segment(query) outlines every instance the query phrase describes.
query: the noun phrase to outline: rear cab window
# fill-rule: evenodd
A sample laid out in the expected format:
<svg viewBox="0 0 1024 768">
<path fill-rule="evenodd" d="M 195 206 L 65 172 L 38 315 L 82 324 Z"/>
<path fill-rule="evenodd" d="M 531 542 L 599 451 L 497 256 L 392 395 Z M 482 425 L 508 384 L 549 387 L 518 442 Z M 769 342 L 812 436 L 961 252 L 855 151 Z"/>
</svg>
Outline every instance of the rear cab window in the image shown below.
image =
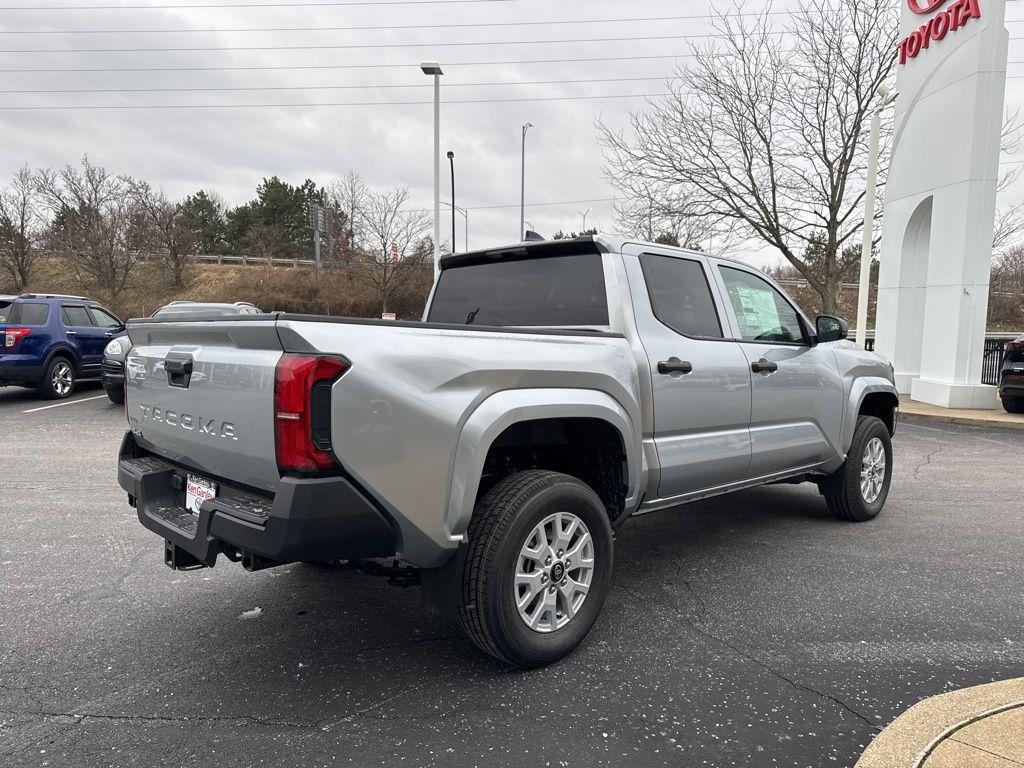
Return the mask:
<svg viewBox="0 0 1024 768">
<path fill-rule="evenodd" d="M 517 327 L 588 328 L 609 326 L 609 317 L 602 259 L 599 253 L 578 254 L 543 257 L 511 259 L 451 267 L 441 272 L 427 318 L 428 322 L 473 325 Z"/>
<path fill-rule="evenodd" d="M 654 314 L 660 322 L 680 334 L 691 338 L 708 339 L 723 339 L 723 332 L 706 273 L 701 263 L 693 259 L 648 253 L 644 253 L 639 257 Z"/>
<path fill-rule="evenodd" d="M 14 302 L 8 307 L 6 315 L 6 322 L 11 325 L 30 326 L 45 325 L 49 317 L 49 305 L 43 302 Z M 5 313 L 0 309 L 0 314 Z"/>
</svg>

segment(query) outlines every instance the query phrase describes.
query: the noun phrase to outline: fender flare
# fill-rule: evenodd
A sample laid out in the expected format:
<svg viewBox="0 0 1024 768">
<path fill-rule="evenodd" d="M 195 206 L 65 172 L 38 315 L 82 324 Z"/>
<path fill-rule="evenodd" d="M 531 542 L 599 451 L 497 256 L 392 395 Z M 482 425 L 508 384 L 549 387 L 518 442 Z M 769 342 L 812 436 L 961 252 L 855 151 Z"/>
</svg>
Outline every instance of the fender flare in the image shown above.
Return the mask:
<svg viewBox="0 0 1024 768">
<path fill-rule="evenodd" d="M 59 355 L 67 357 L 74 367 L 76 376 L 80 371 L 80 363 L 72 347 L 64 343 L 57 343 L 47 354 L 43 363 L 43 373 L 55 357 Z"/>
<path fill-rule="evenodd" d="M 854 379 L 849 394 L 846 415 L 843 423 L 842 438 L 840 448 L 844 456 L 848 453 L 856 426 L 857 416 L 866 396 L 875 393 L 884 393 L 892 395 L 898 406 L 899 396 L 894 384 L 884 377 L 866 376 Z"/>
<path fill-rule="evenodd" d="M 471 412 L 461 428 L 454 456 L 446 515 L 446 527 L 453 540 L 465 535 L 474 507 L 486 457 L 494 441 L 508 427 L 521 422 L 555 418 L 597 418 L 610 424 L 622 438 L 627 467 L 627 488 L 624 517 L 638 505 L 646 477 L 646 467 L 642 464 L 641 437 L 634 418 L 611 396 L 598 390 L 559 388 L 502 390 L 486 398 Z"/>
</svg>

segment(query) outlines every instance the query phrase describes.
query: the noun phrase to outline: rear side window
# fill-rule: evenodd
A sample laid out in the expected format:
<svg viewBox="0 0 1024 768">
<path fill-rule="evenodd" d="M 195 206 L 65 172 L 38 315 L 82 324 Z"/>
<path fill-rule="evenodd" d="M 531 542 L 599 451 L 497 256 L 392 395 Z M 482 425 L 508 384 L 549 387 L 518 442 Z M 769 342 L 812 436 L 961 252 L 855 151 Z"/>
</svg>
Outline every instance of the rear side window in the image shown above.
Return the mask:
<svg viewBox="0 0 1024 768">
<path fill-rule="evenodd" d="M 446 269 L 441 273 L 428 318 L 430 322 L 500 326 L 545 326 L 560 327 L 608 325 L 609 319 L 601 254 L 588 253 L 567 256 L 501 261 Z"/>
<path fill-rule="evenodd" d="M 0 300 L 0 323 L 3 323 L 7 321 L 8 316 L 12 302 L 8 301 Z"/>
<path fill-rule="evenodd" d="M 61 306 L 61 317 L 63 325 L 68 326 L 92 326 L 92 322 L 88 313 L 84 306 Z"/>
<path fill-rule="evenodd" d="M 720 322 L 703 266 L 695 260 L 643 253 L 640 258 L 642 269 L 655 316 L 666 326 L 683 335 L 700 338 L 723 338 Z"/>
<path fill-rule="evenodd" d="M 25 325 L 44 325 L 48 322 L 49 307 L 46 303 L 36 302 L 15 302 L 10 306 L 6 321 L 10 324 Z"/>
</svg>

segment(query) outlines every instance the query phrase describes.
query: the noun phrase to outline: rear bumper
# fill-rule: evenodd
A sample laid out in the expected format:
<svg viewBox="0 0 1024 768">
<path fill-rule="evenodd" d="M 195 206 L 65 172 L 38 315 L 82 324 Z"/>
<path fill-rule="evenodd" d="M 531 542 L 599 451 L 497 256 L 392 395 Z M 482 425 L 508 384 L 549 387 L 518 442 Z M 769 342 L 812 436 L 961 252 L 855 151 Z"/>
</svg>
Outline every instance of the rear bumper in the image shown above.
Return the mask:
<svg viewBox="0 0 1024 768">
<path fill-rule="evenodd" d="M 0 359 L 0 383 L 36 383 L 42 379 L 44 372 L 44 366 L 39 363 L 39 358 L 33 355 L 4 354 Z"/>
<path fill-rule="evenodd" d="M 220 553 L 252 570 L 293 562 L 394 556 L 397 542 L 393 526 L 352 483 L 342 477 L 282 478 L 275 496 L 264 496 L 229 485 L 218 478 L 205 475 L 218 483 L 218 497 L 202 503 L 198 516 L 184 509 L 185 481 L 188 469 L 143 451 L 129 431 L 122 442 L 118 468 L 118 481 L 133 503 L 143 526 L 165 539 L 165 561 L 171 568 L 180 569 L 214 565 Z"/>
</svg>

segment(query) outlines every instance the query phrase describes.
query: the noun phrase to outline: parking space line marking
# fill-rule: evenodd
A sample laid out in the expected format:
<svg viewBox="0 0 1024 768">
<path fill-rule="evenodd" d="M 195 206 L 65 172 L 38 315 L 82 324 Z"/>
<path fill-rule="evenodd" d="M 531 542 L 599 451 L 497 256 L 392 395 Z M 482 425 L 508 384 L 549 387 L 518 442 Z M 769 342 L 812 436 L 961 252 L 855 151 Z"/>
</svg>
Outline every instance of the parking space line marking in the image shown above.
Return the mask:
<svg viewBox="0 0 1024 768">
<path fill-rule="evenodd" d="M 105 394 L 96 396 L 49 405 L 26 410 L 23 410 L 22 413 L 32 413 L 48 409 L 69 405 L 86 402 L 107 397 Z"/>
</svg>

